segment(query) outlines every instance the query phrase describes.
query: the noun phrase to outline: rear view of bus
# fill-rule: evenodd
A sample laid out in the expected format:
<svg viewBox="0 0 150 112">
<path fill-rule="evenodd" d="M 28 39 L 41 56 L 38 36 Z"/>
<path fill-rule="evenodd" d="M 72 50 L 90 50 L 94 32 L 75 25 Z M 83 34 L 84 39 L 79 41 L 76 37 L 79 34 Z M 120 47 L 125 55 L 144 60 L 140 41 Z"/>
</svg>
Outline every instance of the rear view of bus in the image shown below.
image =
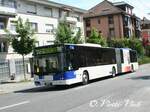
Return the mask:
<svg viewBox="0 0 150 112">
<path fill-rule="evenodd" d="M 134 50 L 127 48 L 116 48 L 116 54 L 117 68 L 118 73 L 122 73 L 133 72 L 137 70 L 138 68 L 138 67 L 137 52 Z"/>
</svg>

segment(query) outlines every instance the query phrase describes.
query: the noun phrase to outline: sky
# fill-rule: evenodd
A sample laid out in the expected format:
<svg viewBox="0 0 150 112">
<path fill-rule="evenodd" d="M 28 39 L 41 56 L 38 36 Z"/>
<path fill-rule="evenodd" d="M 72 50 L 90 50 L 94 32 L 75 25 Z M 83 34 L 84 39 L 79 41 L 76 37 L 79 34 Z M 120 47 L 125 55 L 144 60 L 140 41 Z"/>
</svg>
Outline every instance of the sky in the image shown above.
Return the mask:
<svg viewBox="0 0 150 112">
<path fill-rule="evenodd" d="M 150 0 L 110 0 L 108 1 L 114 2 L 118 2 L 123 1 L 133 6 L 134 7 L 133 12 L 134 14 L 142 19 L 143 17 L 147 17 L 145 18 L 150 19 Z M 99 3 L 103 1 L 104 0 L 49 0 L 52 1 L 65 4 L 68 5 L 74 6 L 80 8 L 88 10 L 89 9 Z"/>
</svg>

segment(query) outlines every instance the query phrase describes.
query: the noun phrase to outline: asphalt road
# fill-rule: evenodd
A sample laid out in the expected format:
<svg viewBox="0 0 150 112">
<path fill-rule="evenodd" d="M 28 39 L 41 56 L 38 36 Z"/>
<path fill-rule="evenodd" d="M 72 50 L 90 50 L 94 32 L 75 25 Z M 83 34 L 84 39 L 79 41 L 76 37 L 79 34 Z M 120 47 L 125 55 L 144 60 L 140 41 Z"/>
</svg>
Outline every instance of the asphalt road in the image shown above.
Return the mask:
<svg viewBox="0 0 150 112">
<path fill-rule="evenodd" d="M 63 87 L 43 88 L 36 88 L 27 90 L 19 91 L 13 93 L 2 95 L 0 95 L 0 112 L 150 112 L 150 64 L 148 64 L 140 67 L 138 71 L 134 73 L 130 73 L 115 77 L 116 78 L 105 78 L 95 81 L 94 81 L 89 84 L 85 86 L 79 85 L 75 85 L 67 89 Z"/>
</svg>

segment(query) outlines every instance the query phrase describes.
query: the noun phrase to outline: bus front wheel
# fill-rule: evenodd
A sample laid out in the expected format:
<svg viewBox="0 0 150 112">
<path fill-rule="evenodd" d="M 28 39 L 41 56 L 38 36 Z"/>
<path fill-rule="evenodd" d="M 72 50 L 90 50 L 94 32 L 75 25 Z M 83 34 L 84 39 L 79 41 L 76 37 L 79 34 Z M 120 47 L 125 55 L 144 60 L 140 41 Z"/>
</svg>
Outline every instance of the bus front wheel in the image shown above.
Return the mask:
<svg viewBox="0 0 150 112">
<path fill-rule="evenodd" d="M 87 72 L 83 72 L 82 79 L 82 84 L 84 85 L 88 84 L 89 80 L 89 77 Z"/>
</svg>

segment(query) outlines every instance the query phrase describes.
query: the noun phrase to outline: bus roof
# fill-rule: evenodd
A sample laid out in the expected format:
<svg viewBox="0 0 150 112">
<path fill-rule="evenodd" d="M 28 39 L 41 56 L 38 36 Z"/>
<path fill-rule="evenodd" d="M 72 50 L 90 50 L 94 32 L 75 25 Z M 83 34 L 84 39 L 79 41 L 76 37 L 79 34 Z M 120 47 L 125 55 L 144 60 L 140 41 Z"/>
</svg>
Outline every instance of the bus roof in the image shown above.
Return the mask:
<svg viewBox="0 0 150 112">
<path fill-rule="evenodd" d="M 43 46 L 35 47 L 38 48 L 44 48 L 52 46 L 56 47 L 54 46 L 61 46 L 66 45 L 75 46 L 79 46 L 92 47 L 106 48 L 114 49 L 118 49 L 127 50 L 133 50 L 130 48 L 121 48 L 107 47 L 102 47 L 101 45 L 97 44 L 90 43 L 76 44 L 64 43 L 66 44 L 54 44 Z"/>
<path fill-rule="evenodd" d="M 66 43 L 64 44 L 54 44 L 42 46 L 36 47 L 37 48 L 44 48 L 52 46 L 61 46 L 66 45 L 77 46 L 81 46 L 94 47 L 103 47 L 101 45 L 89 43 L 79 44 L 72 44 Z"/>
<path fill-rule="evenodd" d="M 87 43 L 83 43 L 85 44 L 63 44 L 66 45 L 70 45 L 81 46 L 94 47 L 103 47 L 101 45 L 97 44 Z"/>
</svg>

